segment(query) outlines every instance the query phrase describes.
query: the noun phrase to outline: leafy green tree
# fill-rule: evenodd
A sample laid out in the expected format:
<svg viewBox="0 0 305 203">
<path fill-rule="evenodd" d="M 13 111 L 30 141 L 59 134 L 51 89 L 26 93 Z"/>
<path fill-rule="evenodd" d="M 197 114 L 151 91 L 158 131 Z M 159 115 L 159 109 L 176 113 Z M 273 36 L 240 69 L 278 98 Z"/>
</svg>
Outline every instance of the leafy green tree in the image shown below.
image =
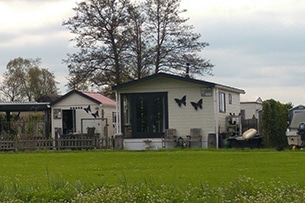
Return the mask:
<svg viewBox="0 0 305 203">
<path fill-rule="evenodd" d="M 39 98 L 44 95 L 51 94 L 57 94 L 57 92 L 58 88 L 56 87 L 57 81 L 56 83 L 54 74 L 43 68 L 41 70 L 40 68 L 35 66 L 35 67 L 29 69 L 27 74 L 28 76 L 27 80 L 28 78 L 29 93 L 30 91 L 35 101 Z"/>
<path fill-rule="evenodd" d="M 13 60 L 12 60 L 8 63 L 6 68 L 7 68 L 6 72 L 3 74 L 4 80 L 0 88 L 1 92 L 3 93 L 5 98 L 10 101 L 23 101 L 26 96 L 24 93 L 26 92 L 26 81 L 25 74 L 26 70 L 36 63 L 35 61 L 21 58 L 17 58 Z"/>
<path fill-rule="evenodd" d="M 180 0 L 146 0 L 139 3 L 132 3 L 128 0 L 87 0 L 77 4 L 73 11 L 77 14 L 62 23 L 76 36 L 73 40 L 79 49 L 78 53 L 68 54 L 66 61 L 70 73 L 69 84 L 69 88 L 87 88 L 92 84 L 99 86 L 105 85 L 109 86 L 140 78 L 149 74 L 156 73 L 161 71 L 165 72 L 184 73 L 187 65 L 191 73 L 198 74 L 211 74 L 212 64 L 197 55 L 209 44 L 199 41 L 200 35 L 193 32 L 193 26 L 186 25 L 187 20 L 180 17 Z"/>
<path fill-rule="evenodd" d="M 288 125 L 287 120 L 288 122 L 288 110 L 292 107 L 292 103 L 284 104 L 283 104 L 279 102 L 272 99 L 263 102 L 263 108 L 261 125 L 263 134 L 264 144 L 268 147 L 284 146 L 287 145 L 287 141 L 286 132 Z"/>
<path fill-rule="evenodd" d="M 57 94 L 57 88 L 54 74 L 43 68 L 39 68 L 40 59 L 24 59 L 20 57 L 10 61 L 7 65 L 7 68 L 4 74 L 3 73 L 4 80 L 0 86 L 0 90 L 4 96 L 4 100 L 9 101 L 33 101 L 46 94 Z"/>
</svg>

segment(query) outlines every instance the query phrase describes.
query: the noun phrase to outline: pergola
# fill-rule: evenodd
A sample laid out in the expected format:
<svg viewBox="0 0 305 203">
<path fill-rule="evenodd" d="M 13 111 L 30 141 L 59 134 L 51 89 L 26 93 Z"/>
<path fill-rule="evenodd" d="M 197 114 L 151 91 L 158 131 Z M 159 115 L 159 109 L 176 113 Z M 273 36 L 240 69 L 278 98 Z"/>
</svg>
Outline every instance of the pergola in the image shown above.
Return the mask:
<svg viewBox="0 0 305 203">
<path fill-rule="evenodd" d="M 45 135 L 48 135 L 49 133 L 49 123 L 50 107 L 49 102 L 29 102 L 25 103 L 13 102 L 10 102 L 6 103 L 0 103 L 0 112 L 5 112 L 6 114 L 6 120 L 9 124 L 11 121 L 11 117 L 10 113 L 13 112 L 44 112 L 45 130 Z"/>
</svg>

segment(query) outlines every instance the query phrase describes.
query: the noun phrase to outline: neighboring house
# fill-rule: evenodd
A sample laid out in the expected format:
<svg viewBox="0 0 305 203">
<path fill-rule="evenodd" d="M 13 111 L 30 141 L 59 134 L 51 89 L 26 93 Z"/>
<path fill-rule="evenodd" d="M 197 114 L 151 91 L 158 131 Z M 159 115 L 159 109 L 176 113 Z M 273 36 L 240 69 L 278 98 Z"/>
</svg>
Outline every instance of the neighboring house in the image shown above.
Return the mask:
<svg viewBox="0 0 305 203">
<path fill-rule="evenodd" d="M 214 135 L 216 142 L 216 146 L 218 146 L 218 134 L 227 132 L 227 125 L 226 121 L 229 114 L 240 114 L 240 94 L 245 94 L 244 90 L 210 82 L 164 73 L 158 73 L 141 79 L 114 86 L 113 89 L 116 93 L 117 103 L 117 113 L 116 134 L 123 137 L 123 145 L 124 149 L 141 150 L 146 148 L 149 141 L 149 147 L 155 149 L 164 147 L 163 139 L 166 129 L 176 129 L 176 136 L 185 140 L 190 133 L 190 129 L 195 128 L 200 129 L 203 137 L 201 146 L 205 148 L 208 147 L 208 141 L 209 135 Z"/>
<path fill-rule="evenodd" d="M 261 98 L 259 97 L 254 101 L 241 102 L 240 107 L 241 105 L 241 118 L 242 132 L 244 132 L 249 129 L 251 128 L 255 128 L 256 129 L 258 134 L 261 135 L 262 133 L 260 127 L 261 113 L 263 108 L 262 105 L 263 102 Z"/>
<path fill-rule="evenodd" d="M 99 135 L 101 137 L 110 136 L 114 134 L 113 127 L 114 118 L 116 107 L 116 102 L 104 96 L 99 93 L 83 91 L 73 90 L 51 103 L 52 136 L 54 137 L 56 132 L 57 133 L 62 136 L 66 135 L 77 134 L 85 134 L 89 133 L 89 129 L 94 129 L 95 135 Z"/>
<path fill-rule="evenodd" d="M 252 119 L 253 117 L 255 118 L 259 118 L 259 112 L 262 111 L 262 102 L 263 102 L 261 98 L 259 96 L 255 101 L 251 101 L 243 102 L 240 103 L 241 113 L 242 119 Z"/>
</svg>

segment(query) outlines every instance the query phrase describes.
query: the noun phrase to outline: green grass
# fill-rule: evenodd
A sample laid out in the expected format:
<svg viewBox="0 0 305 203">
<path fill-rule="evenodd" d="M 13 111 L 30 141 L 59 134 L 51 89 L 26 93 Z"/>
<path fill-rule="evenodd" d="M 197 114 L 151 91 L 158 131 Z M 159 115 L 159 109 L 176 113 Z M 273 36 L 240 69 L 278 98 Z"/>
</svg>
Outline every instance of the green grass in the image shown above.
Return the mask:
<svg viewBox="0 0 305 203">
<path fill-rule="evenodd" d="M 263 187 L 262 192 L 278 183 L 279 187 L 286 186 L 292 186 L 305 187 L 304 181 L 305 177 L 304 169 L 305 151 L 292 151 L 288 150 L 281 152 L 273 150 L 183 150 L 149 151 L 140 152 L 124 151 L 80 151 L 56 152 L 0 153 L 0 201 L 4 201 L 8 197 L 35 202 L 36 197 L 38 202 L 52 200 L 56 202 L 61 198 L 65 199 L 88 197 L 103 189 L 110 194 L 112 190 L 123 190 L 127 188 L 129 192 L 136 193 L 137 189 L 144 194 L 153 188 L 155 193 L 163 187 L 178 194 L 182 191 L 196 189 L 197 193 L 202 194 L 202 186 L 212 188 L 208 193 L 215 193 L 214 189 L 220 188 L 224 190 L 230 188 L 231 191 L 238 191 L 242 189 Z M 180 196 L 185 199 L 185 191 Z"/>
<path fill-rule="evenodd" d="M 123 179 L 129 183 L 135 183 L 145 181 L 152 181 L 158 183 L 183 183 L 188 182 L 197 184 L 200 183 L 207 183 L 216 186 L 226 184 L 241 176 L 245 176 L 259 180 L 267 181 L 273 179 L 283 180 L 291 182 L 303 184 L 305 176 L 301 173 L 305 158 L 305 153 L 289 151 L 283 152 L 260 150 L 175 150 L 171 151 L 151 151 L 139 152 L 117 151 L 87 151 L 53 152 L 15 153 L 0 153 L 0 173 L 2 178 L 15 179 L 22 179 L 26 182 L 32 182 L 47 183 L 50 177 L 61 177 L 68 181 L 72 181 L 80 180 L 86 183 L 101 182 L 107 184 L 115 184 Z"/>
</svg>

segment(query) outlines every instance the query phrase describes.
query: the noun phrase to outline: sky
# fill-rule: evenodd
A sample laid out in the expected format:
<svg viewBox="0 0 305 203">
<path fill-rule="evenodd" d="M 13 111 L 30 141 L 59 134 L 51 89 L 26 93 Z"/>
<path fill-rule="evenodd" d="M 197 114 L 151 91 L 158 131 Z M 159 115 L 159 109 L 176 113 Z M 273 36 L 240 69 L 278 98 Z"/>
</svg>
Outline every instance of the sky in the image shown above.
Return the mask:
<svg viewBox="0 0 305 203">
<path fill-rule="evenodd" d="M 213 76 L 205 75 L 201 79 L 245 90 L 245 94 L 241 96 L 241 101 L 255 101 L 259 96 L 264 100 L 273 99 L 282 103 L 290 102 L 295 106 L 301 104 L 305 105 L 305 1 L 301 0 L 181 0 L 181 9 L 188 9 L 182 16 L 190 19 L 186 23 L 194 26 L 194 32 L 201 34 L 201 40 L 210 44 L 200 55 L 214 64 Z M 41 67 L 46 68 L 55 74 L 56 79 L 59 83 L 60 93 L 65 95 L 68 73 L 67 66 L 62 61 L 67 58 L 67 53 L 72 53 L 76 51 L 70 39 L 74 37 L 66 27 L 62 26 L 63 21 L 75 15 L 72 8 L 76 6 L 76 0 L 0 0 L 0 81 L 9 61 L 17 57 L 28 58 L 41 58 Z"/>
</svg>

